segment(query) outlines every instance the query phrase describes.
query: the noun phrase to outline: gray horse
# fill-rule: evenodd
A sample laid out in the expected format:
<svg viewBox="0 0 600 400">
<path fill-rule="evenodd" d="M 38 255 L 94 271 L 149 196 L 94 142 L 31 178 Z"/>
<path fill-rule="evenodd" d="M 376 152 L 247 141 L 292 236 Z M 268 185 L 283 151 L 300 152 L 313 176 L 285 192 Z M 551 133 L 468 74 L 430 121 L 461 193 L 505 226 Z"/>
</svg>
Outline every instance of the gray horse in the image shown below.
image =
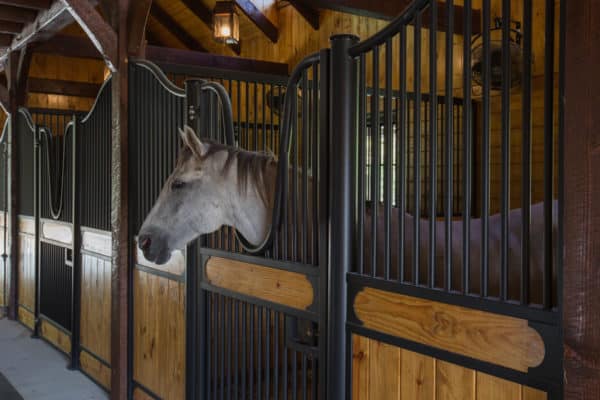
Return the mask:
<svg viewBox="0 0 600 400">
<path fill-rule="evenodd" d="M 191 128 L 187 127 L 179 131 L 184 145 L 174 170 L 164 186 L 155 205 L 147 217 L 139 233 L 139 246 L 146 259 L 157 264 L 166 264 L 174 250 L 183 248 L 188 243 L 201 235 L 214 232 L 223 226 L 232 226 L 254 245 L 262 243 L 270 228 L 277 169 L 277 161 L 273 155 L 246 151 L 205 140 L 200 140 Z M 544 256 L 543 240 L 544 228 L 543 203 L 531 206 L 531 240 L 530 258 L 531 302 L 541 303 Z M 510 211 L 509 228 L 509 299 L 518 299 L 520 291 L 521 257 L 521 209 Z M 490 296 L 499 295 L 501 224 L 500 215 L 492 215 L 489 220 L 489 276 Z M 472 219 L 471 226 L 469 275 L 471 279 L 470 292 L 480 294 L 481 250 L 481 219 Z M 453 238 L 451 247 L 452 261 L 452 289 L 461 290 L 462 278 L 462 221 L 452 221 Z M 421 219 L 419 245 L 420 259 L 418 271 L 421 283 L 427 282 L 429 239 L 429 221 Z M 445 250 L 445 226 L 442 220 L 436 223 L 436 286 L 442 285 Z M 404 261 L 408 272 L 412 264 L 414 216 L 405 213 Z M 376 240 L 377 270 L 372 272 L 371 257 L 365 257 L 365 271 L 382 277 L 384 240 Z M 368 209 L 365 221 L 365 254 L 371 254 L 371 213 Z M 398 222 L 391 224 L 391 243 L 399 243 Z M 391 246 L 391 265 L 398 265 L 399 246 Z M 557 205 L 553 203 L 553 237 L 556 238 Z M 383 212 L 379 211 L 377 225 L 378 232 L 384 232 Z M 398 209 L 393 209 L 391 221 L 399 221 Z M 398 272 L 391 272 L 391 278 L 399 279 Z M 409 271 L 403 278 L 414 279 Z"/>
</svg>

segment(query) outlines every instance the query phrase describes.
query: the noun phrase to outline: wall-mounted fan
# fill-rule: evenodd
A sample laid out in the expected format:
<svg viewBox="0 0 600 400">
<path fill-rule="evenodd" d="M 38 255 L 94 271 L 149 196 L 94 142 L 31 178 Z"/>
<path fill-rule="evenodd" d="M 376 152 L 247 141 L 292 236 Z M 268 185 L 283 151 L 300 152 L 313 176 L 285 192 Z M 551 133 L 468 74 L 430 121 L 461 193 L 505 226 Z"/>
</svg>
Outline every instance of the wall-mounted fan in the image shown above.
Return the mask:
<svg viewBox="0 0 600 400">
<path fill-rule="evenodd" d="M 490 30 L 490 64 L 491 69 L 490 86 L 491 90 L 502 90 L 503 77 L 502 70 L 503 47 L 502 44 L 502 18 L 496 18 L 494 25 Z M 523 62 L 521 23 L 517 21 L 511 21 L 509 45 L 511 63 L 510 84 L 510 88 L 518 87 L 521 83 L 523 71 Z M 482 33 L 474 36 L 471 42 L 472 54 L 472 61 L 471 66 L 474 89 L 483 87 L 484 69 L 484 50 Z"/>
</svg>

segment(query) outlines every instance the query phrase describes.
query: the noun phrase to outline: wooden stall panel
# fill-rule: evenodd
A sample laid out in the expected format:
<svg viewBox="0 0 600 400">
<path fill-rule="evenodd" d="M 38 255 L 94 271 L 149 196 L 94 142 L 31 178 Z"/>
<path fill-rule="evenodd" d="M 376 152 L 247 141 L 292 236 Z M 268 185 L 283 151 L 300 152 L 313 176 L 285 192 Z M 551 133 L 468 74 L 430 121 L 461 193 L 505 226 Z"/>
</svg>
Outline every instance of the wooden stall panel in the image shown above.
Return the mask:
<svg viewBox="0 0 600 400">
<path fill-rule="evenodd" d="M 81 319 L 80 326 L 82 346 L 92 352 L 98 357 L 110 364 L 111 360 L 111 279 L 111 262 L 105 259 L 88 254 L 83 254 L 81 268 Z"/>
<path fill-rule="evenodd" d="M 31 311 L 33 311 L 35 306 L 35 265 L 35 237 L 28 234 L 22 234 L 19 235 L 20 244 L 19 259 L 18 265 L 19 265 L 18 287 L 19 299 L 19 304 L 25 306 Z"/>
<path fill-rule="evenodd" d="M 18 320 L 27 327 L 32 330 L 34 329 L 35 319 L 34 314 L 28 310 L 21 306 L 19 306 L 18 311 Z"/>
<path fill-rule="evenodd" d="M 547 400 L 547 394 L 538 390 L 463 367 L 358 335 L 353 335 L 352 392 L 353 400 L 520 400 Z"/>
<path fill-rule="evenodd" d="M 90 376 L 105 389 L 110 390 L 111 384 L 111 369 L 105 365 L 97 359 L 88 353 L 87 351 L 83 350 L 80 354 L 80 363 L 82 370 Z"/>
<path fill-rule="evenodd" d="M 61 330 L 57 328 L 51 323 L 43 319 L 42 318 L 40 326 L 40 332 L 42 337 L 52 344 L 57 348 L 67 354 L 69 354 L 71 350 L 71 343 L 70 336 Z"/>
<path fill-rule="evenodd" d="M 184 399 L 185 363 L 185 283 L 174 281 L 136 269 L 134 273 L 134 294 L 133 339 L 134 353 L 133 358 L 134 380 L 164 399 Z"/>
</svg>

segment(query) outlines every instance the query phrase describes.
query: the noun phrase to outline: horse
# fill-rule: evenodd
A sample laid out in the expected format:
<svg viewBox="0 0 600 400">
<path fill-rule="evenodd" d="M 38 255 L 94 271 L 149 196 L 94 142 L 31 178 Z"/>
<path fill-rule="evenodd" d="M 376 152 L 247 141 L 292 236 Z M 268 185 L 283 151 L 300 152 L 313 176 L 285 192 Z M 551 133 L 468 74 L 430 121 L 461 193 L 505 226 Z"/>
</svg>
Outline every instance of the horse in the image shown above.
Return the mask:
<svg viewBox="0 0 600 400">
<path fill-rule="evenodd" d="M 248 151 L 199 138 L 189 126 L 179 130 L 183 146 L 173 171 L 166 181 L 153 207 L 143 223 L 138 236 L 138 245 L 147 260 L 159 265 L 168 262 L 173 251 L 184 248 L 188 243 L 203 235 L 215 232 L 224 226 L 234 227 L 250 244 L 260 245 L 269 233 L 277 179 L 278 161 L 273 154 Z M 468 272 L 471 284 L 468 289 L 461 286 L 464 280 L 463 259 L 463 221 L 451 221 L 451 289 L 464 292 L 481 294 L 480 277 L 482 269 L 481 254 L 483 247 L 481 239 L 482 219 L 474 218 L 470 221 L 469 257 Z M 544 261 L 544 203 L 531 205 L 530 222 L 531 245 L 530 250 L 530 302 L 540 304 L 543 296 Z M 415 217 L 407 212 L 401 217 L 399 209 L 393 207 L 390 221 L 404 220 L 405 232 L 403 244 L 399 242 L 399 223 L 390 223 L 390 260 L 394 270 L 399 263 L 400 249 L 404 249 L 405 276 L 400 277 L 398 272 L 391 272 L 393 279 L 416 281 L 412 273 Z M 521 233 L 522 209 L 514 209 L 509 212 L 508 239 L 508 299 L 518 300 L 520 293 L 522 242 Z M 382 238 L 385 227 L 383 205 L 379 203 L 366 208 L 364 224 L 364 270 L 375 276 L 383 276 L 383 260 L 386 249 L 384 240 L 376 240 L 376 266 L 372 266 L 372 228 L 373 208 L 378 207 L 376 230 L 377 238 Z M 489 294 L 499 296 L 500 291 L 502 224 L 501 214 L 488 216 L 489 237 L 488 244 L 489 253 L 488 276 Z M 443 286 L 446 260 L 446 226 L 444 221 L 435 221 L 435 273 L 434 286 Z M 420 283 L 428 282 L 428 252 L 430 248 L 430 220 L 419 218 L 420 233 L 418 243 L 420 259 L 417 272 Z M 558 211 L 557 201 L 552 202 L 553 251 L 556 246 Z M 554 292 L 556 270 L 555 259 L 552 265 Z"/>
</svg>

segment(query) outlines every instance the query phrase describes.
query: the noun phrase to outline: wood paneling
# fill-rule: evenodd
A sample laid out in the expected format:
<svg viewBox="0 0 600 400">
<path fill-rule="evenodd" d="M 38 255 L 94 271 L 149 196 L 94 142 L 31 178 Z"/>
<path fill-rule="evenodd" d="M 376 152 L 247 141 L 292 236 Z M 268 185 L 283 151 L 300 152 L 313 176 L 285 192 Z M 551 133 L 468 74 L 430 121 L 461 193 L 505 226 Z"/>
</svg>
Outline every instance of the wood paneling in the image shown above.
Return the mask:
<svg viewBox="0 0 600 400">
<path fill-rule="evenodd" d="M 211 257 L 206 264 L 205 272 L 207 281 L 212 285 L 271 302 L 302 310 L 306 309 L 314 302 L 314 291 L 312 285 L 305 275 L 298 273 L 283 270 L 215 257 Z"/>
<path fill-rule="evenodd" d="M 355 296 L 354 311 L 366 327 L 378 331 L 441 349 L 517 370 L 526 373 L 529 368 L 537 366 L 543 361 L 545 353 L 544 343 L 539 334 L 529 326 L 526 320 L 489 313 L 393 293 L 367 287 Z"/>
<path fill-rule="evenodd" d="M 81 263 L 81 315 L 80 330 L 81 344 L 108 363 L 111 361 L 110 343 L 111 339 L 110 335 L 111 329 L 111 302 L 110 298 L 111 282 L 111 265 L 110 261 L 87 254 L 82 254 Z"/>
<path fill-rule="evenodd" d="M 71 350 L 71 342 L 70 338 L 66 333 L 61 330 L 57 329 L 54 325 L 43 319 L 42 318 L 40 326 L 40 332 L 42 337 L 51 343 L 56 347 L 65 353 L 69 354 Z"/>
<path fill-rule="evenodd" d="M 154 398 L 147 394 L 142 390 L 138 388 L 137 387 L 134 391 L 133 396 L 134 400 L 154 400 Z"/>
<path fill-rule="evenodd" d="M 164 399 L 179 399 L 184 398 L 185 366 L 185 288 L 184 284 L 138 270 L 134 270 L 134 285 L 133 347 L 134 351 L 133 355 L 134 379 Z"/>
<path fill-rule="evenodd" d="M 34 329 L 35 322 L 35 318 L 33 314 L 28 310 L 21 306 L 19 306 L 18 311 L 18 317 L 19 321 L 32 330 Z"/>
<path fill-rule="evenodd" d="M 99 361 L 91 355 L 86 351 L 82 350 L 80 354 L 80 363 L 82 370 L 92 377 L 95 381 L 102 385 L 105 389 L 110 390 L 110 385 L 111 381 L 110 379 L 111 369 Z"/>
<path fill-rule="evenodd" d="M 18 283 L 19 303 L 24 305 L 33 311 L 35 304 L 35 252 L 36 250 L 35 237 L 28 234 L 20 234 L 19 237 L 20 241 L 19 250 L 20 254 L 18 263 L 19 267 Z"/>
<path fill-rule="evenodd" d="M 453 364 L 364 337 L 357 335 L 353 335 L 352 395 L 354 400 L 416 400 L 420 399 L 433 400 L 546 400 L 548 396 L 544 392 Z"/>
</svg>

